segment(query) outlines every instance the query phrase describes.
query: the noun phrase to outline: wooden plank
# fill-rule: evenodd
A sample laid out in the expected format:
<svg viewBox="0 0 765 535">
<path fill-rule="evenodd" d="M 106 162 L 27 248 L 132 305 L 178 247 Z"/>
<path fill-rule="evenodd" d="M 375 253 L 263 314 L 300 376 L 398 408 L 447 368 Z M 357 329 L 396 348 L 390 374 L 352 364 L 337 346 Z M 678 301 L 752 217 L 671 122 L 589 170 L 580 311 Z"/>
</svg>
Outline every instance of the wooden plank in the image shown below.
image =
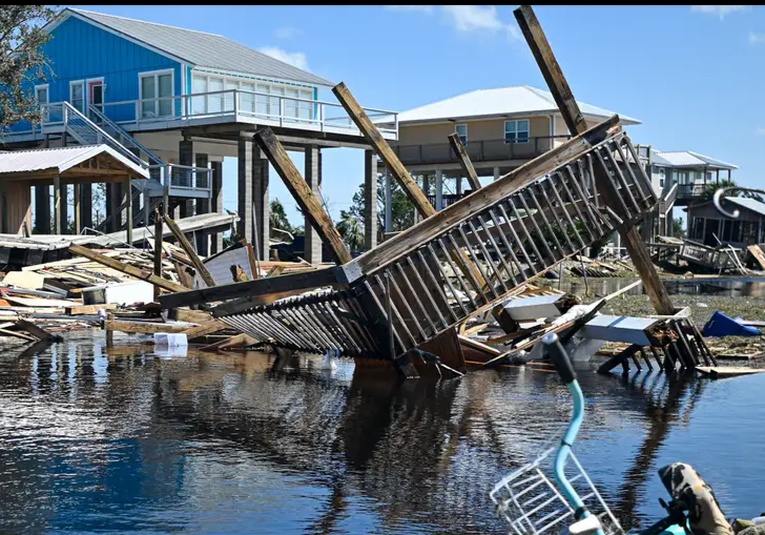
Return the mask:
<svg viewBox="0 0 765 535">
<path fill-rule="evenodd" d="M 0 328 L 0 336 L 7 336 L 14 337 L 29 341 L 38 341 L 38 338 L 31 336 L 27 334 L 6 329 L 7 328 Z"/>
<path fill-rule="evenodd" d="M 218 320 L 214 320 L 197 326 L 189 328 L 183 332 L 185 333 L 189 341 L 207 335 L 231 328 L 226 324 Z"/>
<path fill-rule="evenodd" d="M 184 234 L 179 228 L 173 219 L 166 215 L 163 216 L 164 222 L 178 242 L 178 243 L 189 258 L 193 266 L 197 273 L 208 286 L 215 286 L 216 284 L 211 275 Z"/>
<path fill-rule="evenodd" d="M 269 126 L 257 130 L 254 135 L 254 139 L 262 149 L 307 218 L 311 224 L 325 242 L 329 244 L 337 263 L 343 264 L 351 261 L 352 257 L 342 238 L 331 219 L 324 209 L 321 203 L 300 173 L 282 145 L 278 140 Z"/>
<path fill-rule="evenodd" d="M 161 278 L 141 269 L 123 263 L 115 259 L 111 258 L 79 245 L 71 244 L 68 249 L 73 254 L 88 258 L 122 273 L 126 274 L 139 279 L 144 280 L 171 292 L 185 292 L 187 288 Z"/>
<path fill-rule="evenodd" d="M 153 273 L 157 278 L 162 278 L 162 264 L 163 242 L 163 219 L 159 210 L 156 207 L 154 211 L 155 218 L 154 231 Z M 160 294 L 160 288 L 155 285 L 154 288 L 154 299 L 156 300 Z M 148 226 L 148 221 L 146 221 L 146 225 Z"/>
<path fill-rule="evenodd" d="M 575 134 L 581 134 L 587 130 L 587 126 L 569 85 L 535 14 L 530 5 L 524 5 L 514 10 L 514 14 L 541 71 L 570 131 Z M 652 261 L 644 240 L 635 226 L 629 223 L 618 228 L 622 239 L 656 310 L 660 314 L 673 314 L 675 309 Z M 607 205 L 618 206 L 618 194 L 600 166 L 595 166 L 595 178 Z"/>
<path fill-rule="evenodd" d="M 606 138 L 610 129 L 618 125 L 618 116 L 613 116 L 598 125 L 526 163 L 495 181 L 483 187 L 477 192 L 462 199 L 376 247 L 355 259 L 362 271 L 366 273 L 430 241 L 434 236 L 455 224 L 472 216 L 476 211 L 505 198 L 513 192 L 531 183 L 569 161 L 578 157 L 594 145 Z"/>
<path fill-rule="evenodd" d="M 248 297 L 263 296 L 274 293 L 289 292 L 299 293 L 309 289 L 324 286 L 345 286 L 339 280 L 340 272 L 335 271 L 342 268 L 331 267 L 321 269 L 296 273 L 277 277 L 269 277 L 237 283 L 226 284 L 213 287 L 191 290 L 160 296 L 158 302 L 166 309 L 238 298 L 246 296 Z"/>
<path fill-rule="evenodd" d="M 244 247 L 245 247 L 252 277 L 254 279 L 260 278 L 260 271 L 258 263 L 259 263 L 255 256 L 253 245 L 249 243 L 245 243 Z"/>
<path fill-rule="evenodd" d="M 474 167 L 461 140 L 456 132 L 448 136 L 449 141 L 451 146 L 458 158 L 460 164 L 467 177 L 472 189 L 475 191 L 481 189 L 481 185 Z"/>
<path fill-rule="evenodd" d="M 86 315 L 97 314 L 100 309 L 108 310 L 112 310 L 117 308 L 117 304 L 113 303 L 106 304 L 86 305 L 76 305 L 68 307 L 65 307 L 65 315 Z"/>
<path fill-rule="evenodd" d="M 108 331 L 115 331 L 131 333 L 151 334 L 164 332 L 171 333 L 179 333 L 187 331 L 190 327 L 187 325 L 178 325 L 163 323 L 156 323 L 116 320 L 109 319 L 105 323 L 105 329 Z"/>
<path fill-rule="evenodd" d="M 367 140 L 373 146 L 375 151 L 395 178 L 421 215 L 426 218 L 436 213 L 435 209 L 430 203 L 425 194 L 410 174 L 393 150 L 344 83 L 342 82 L 331 89 L 356 125 Z"/>
<path fill-rule="evenodd" d="M 765 270 L 765 254 L 759 246 L 755 244 L 747 247 L 748 251 L 750 252 L 757 262 L 762 270 Z"/>
<path fill-rule="evenodd" d="M 725 378 L 746 375 L 756 374 L 765 372 L 765 368 L 737 367 L 707 367 L 697 366 L 696 369 L 698 371 L 703 375 L 711 377 L 712 379 Z"/>
<path fill-rule="evenodd" d="M 31 322 L 23 319 L 19 319 L 16 323 L 17 327 L 27 332 L 33 336 L 40 340 L 60 340 L 63 338 L 61 336 L 50 333 L 42 328 Z"/>
<path fill-rule="evenodd" d="M 188 272 L 185 265 L 176 259 L 172 259 L 171 261 L 174 267 L 180 283 L 184 287 L 184 291 L 194 286 L 193 278 Z"/>
</svg>

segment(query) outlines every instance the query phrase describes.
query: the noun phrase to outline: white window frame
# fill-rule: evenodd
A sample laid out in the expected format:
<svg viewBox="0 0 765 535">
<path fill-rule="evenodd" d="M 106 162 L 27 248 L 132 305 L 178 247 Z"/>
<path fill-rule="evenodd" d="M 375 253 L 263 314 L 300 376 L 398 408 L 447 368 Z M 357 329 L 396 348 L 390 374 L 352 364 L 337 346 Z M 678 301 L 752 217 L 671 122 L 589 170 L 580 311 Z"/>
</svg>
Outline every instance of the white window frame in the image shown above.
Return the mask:
<svg viewBox="0 0 765 535">
<path fill-rule="evenodd" d="M 49 84 L 38 84 L 34 86 L 34 98 L 41 106 L 50 104 L 50 89 Z M 38 96 L 38 90 L 44 88 L 46 91 L 46 102 L 40 102 Z M 49 118 L 49 111 L 48 107 L 42 109 L 42 122 L 48 122 Z"/>
<path fill-rule="evenodd" d="M 69 82 L 69 97 L 68 102 L 79 111 L 85 115 L 88 104 L 87 86 L 85 79 L 80 80 L 73 80 Z M 82 109 L 76 106 L 73 101 L 73 88 L 78 85 L 81 86 L 82 90 L 81 94 L 82 102 Z"/>
<path fill-rule="evenodd" d="M 530 119 L 517 119 L 515 120 L 508 120 L 504 121 L 504 126 L 503 137 L 506 144 L 524 144 L 529 143 L 531 138 L 530 133 Z M 515 126 L 514 132 L 516 140 L 508 140 L 507 135 L 509 131 L 507 126 L 513 122 Z M 521 141 L 518 140 L 518 136 L 519 132 L 525 132 L 526 132 L 525 140 Z M 519 129 L 519 125 L 522 121 L 526 123 L 526 129 L 524 130 Z"/>
<path fill-rule="evenodd" d="M 177 96 L 175 93 L 175 70 L 171 68 L 151 71 L 146 71 L 138 73 L 138 78 L 139 100 L 144 101 L 142 82 L 143 78 L 154 77 L 155 91 L 156 95 L 154 98 L 154 118 L 160 118 L 173 117 L 176 115 L 175 108 L 175 99 Z M 170 94 L 171 112 L 167 115 L 159 115 L 160 102 L 158 101 L 159 85 L 158 78 L 162 75 L 170 74 L 171 78 L 171 96 Z M 138 107 L 139 120 L 153 119 L 151 117 L 144 117 L 143 104 L 142 101 Z"/>
<path fill-rule="evenodd" d="M 659 186 L 660 188 L 664 188 L 666 180 L 666 172 L 664 168 L 659 166 L 658 170 L 659 178 Z"/>
<path fill-rule="evenodd" d="M 458 123 L 460 124 L 455 124 L 455 132 L 459 138 L 462 142 L 463 146 L 467 146 L 468 142 L 468 125 L 465 123 Z M 459 133 L 459 129 L 460 127 L 464 127 L 464 136 Z"/>
</svg>

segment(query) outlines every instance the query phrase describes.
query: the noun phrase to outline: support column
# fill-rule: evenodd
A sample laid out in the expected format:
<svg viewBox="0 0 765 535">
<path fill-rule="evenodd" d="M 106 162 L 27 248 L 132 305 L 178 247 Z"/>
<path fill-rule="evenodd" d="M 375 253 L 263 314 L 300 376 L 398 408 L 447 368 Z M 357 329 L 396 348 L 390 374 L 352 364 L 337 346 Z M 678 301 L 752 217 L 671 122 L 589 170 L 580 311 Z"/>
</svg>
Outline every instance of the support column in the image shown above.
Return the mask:
<svg viewBox="0 0 765 535">
<path fill-rule="evenodd" d="M 114 232 L 120 230 L 122 226 L 122 211 L 119 209 L 122 203 L 121 183 L 114 182 L 106 185 L 106 209 L 107 215 L 110 219 L 107 231 L 110 232 Z"/>
<path fill-rule="evenodd" d="M 269 162 L 262 154 L 260 147 L 253 145 L 252 176 L 253 174 L 252 197 L 248 205 L 253 223 L 253 246 L 257 245 L 257 252 L 260 259 L 265 261 L 269 260 L 270 250 L 270 211 L 269 188 Z"/>
<path fill-rule="evenodd" d="M 51 220 L 50 197 L 50 186 L 46 185 L 47 186 L 35 186 L 35 224 L 34 226 L 37 233 L 44 234 L 49 234 L 51 231 Z"/>
<path fill-rule="evenodd" d="M 68 234 L 68 185 L 63 183 L 60 186 L 60 215 L 59 234 Z"/>
<path fill-rule="evenodd" d="M 319 185 L 320 169 L 320 151 L 318 147 L 313 145 L 305 147 L 305 170 L 304 174 L 306 182 L 316 197 L 320 199 Z M 305 232 L 304 259 L 313 264 L 320 264 L 322 261 L 322 242 L 318 232 L 312 227 L 310 218 L 305 217 Z"/>
<path fill-rule="evenodd" d="M 435 210 L 440 211 L 443 207 L 443 171 L 439 169 L 436 169 L 435 176 Z"/>
<path fill-rule="evenodd" d="M 212 211 L 216 213 L 223 213 L 222 170 L 222 162 L 211 162 L 212 174 L 211 181 L 212 179 L 211 197 L 210 201 Z M 223 247 L 223 238 L 221 232 L 217 232 L 211 239 L 210 248 L 212 254 L 222 251 Z"/>
<path fill-rule="evenodd" d="M 366 251 L 374 248 L 377 244 L 378 227 L 377 210 L 377 156 L 375 152 L 371 150 L 365 150 L 364 212 L 365 246 Z"/>
<path fill-rule="evenodd" d="M 73 186 L 73 202 L 74 228 L 75 234 L 79 234 L 82 230 L 81 209 L 81 184 L 75 183 Z"/>
<path fill-rule="evenodd" d="M 246 239 L 248 243 L 252 243 L 253 233 L 253 211 L 251 203 L 253 198 L 253 185 L 254 179 L 253 174 L 255 170 L 253 163 L 253 145 L 252 134 L 241 132 L 238 142 L 238 209 L 239 221 L 237 227 L 237 233 L 240 238 Z"/>
<path fill-rule="evenodd" d="M 80 216 L 81 226 L 84 228 L 93 228 L 92 197 L 92 191 L 93 185 L 89 183 L 80 184 Z"/>
<path fill-rule="evenodd" d="M 53 193 L 54 197 L 53 204 L 53 234 L 60 234 L 61 232 L 61 185 L 59 176 L 55 176 L 53 180 Z"/>
<path fill-rule="evenodd" d="M 133 212 L 132 208 L 133 202 L 131 177 L 127 176 L 124 183 L 124 188 L 127 192 L 126 203 L 126 212 L 127 216 L 126 227 L 126 240 L 125 240 L 128 244 L 132 244 L 133 216 L 132 217 Z"/>
<path fill-rule="evenodd" d="M 390 171 L 386 167 L 385 172 L 385 232 L 392 232 L 392 179 Z"/>
<path fill-rule="evenodd" d="M 7 180 L 2 180 L 0 183 L 0 209 L 2 212 L 2 216 L 0 222 L 0 232 L 5 233 L 9 233 L 9 216 L 8 212 L 7 191 Z"/>
<path fill-rule="evenodd" d="M 184 166 L 194 166 L 193 142 L 189 139 L 184 138 L 179 143 L 179 165 Z M 179 216 L 182 218 L 194 215 L 194 199 L 188 199 L 181 202 L 179 208 Z M 180 172 L 190 181 L 191 177 L 188 173 L 188 169 L 184 169 Z"/>
<path fill-rule="evenodd" d="M 460 173 L 455 179 L 455 192 L 458 196 L 463 194 L 462 193 L 462 182 L 463 178 Z"/>
<path fill-rule="evenodd" d="M 500 168 L 498 167 L 494 167 L 493 170 L 493 177 L 494 181 L 498 180 L 500 176 Z"/>
<path fill-rule="evenodd" d="M 211 187 L 209 175 L 203 171 L 209 167 L 209 158 L 207 154 L 201 153 L 195 154 L 195 165 L 200 171 L 197 177 L 198 184 L 203 185 L 207 187 Z M 209 254 L 209 233 L 203 230 L 195 233 L 195 247 L 199 255 L 206 256 Z M 210 212 L 210 199 L 206 198 L 198 198 L 196 201 L 196 209 L 195 214 L 206 214 Z"/>
</svg>

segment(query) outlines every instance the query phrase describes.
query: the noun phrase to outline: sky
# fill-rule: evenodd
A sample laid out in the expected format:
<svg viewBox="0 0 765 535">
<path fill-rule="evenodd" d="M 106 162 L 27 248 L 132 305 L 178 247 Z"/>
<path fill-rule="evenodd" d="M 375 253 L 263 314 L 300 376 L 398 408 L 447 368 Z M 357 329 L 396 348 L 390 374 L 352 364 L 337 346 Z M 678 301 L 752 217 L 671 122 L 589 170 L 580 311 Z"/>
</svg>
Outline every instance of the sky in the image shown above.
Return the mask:
<svg viewBox="0 0 765 535">
<path fill-rule="evenodd" d="M 659 150 L 690 150 L 738 165 L 732 176 L 741 185 L 765 188 L 765 162 L 761 148 L 765 140 L 765 110 L 761 98 L 765 84 L 765 6 L 537 6 L 533 7 L 577 100 L 640 119 L 643 124 L 625 127 L 634 143 L 649 144 Z M 76 6 L 96 11 L 219 34 L 304 68 L 333 82 L 343 81 L 363 106 L 402 111 L 475 90 L 520 85 L 547 87 L 513 17 L 514 6 L 205 6 L 112 6 Z M 351 149 L 328 149 L 323 152 L 323 195 L 334 219 L 351 205 L 352 196 L 363 179 L 363 151 Z M 236 159 L 224 161 L 224 208 L 237 211 Z M 272 168 L 270 197 L 281 199 L 293 224 L 302 224 L 290 194 Z M 322 100 L 337 102 L 328 88 L 319 94 Z M 302 157 L 294 159 L 302 173 Z"/>
</svg>

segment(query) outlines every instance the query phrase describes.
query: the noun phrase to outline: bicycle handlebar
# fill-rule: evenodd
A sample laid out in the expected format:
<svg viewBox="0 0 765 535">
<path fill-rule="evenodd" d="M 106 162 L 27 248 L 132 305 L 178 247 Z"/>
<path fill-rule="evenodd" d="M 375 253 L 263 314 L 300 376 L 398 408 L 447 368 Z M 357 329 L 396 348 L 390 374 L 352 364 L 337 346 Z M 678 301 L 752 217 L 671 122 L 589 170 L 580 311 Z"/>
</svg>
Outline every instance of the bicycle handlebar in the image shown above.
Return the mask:
<svg viewBox="0 0 765 535">
<path fill-rule="evenodd" d="M 569 384 L 576 380 L 576 375 L 569 357 L 562 345 L 556 333 L 548 333 L 543 336 L 542 340 L 551 356 L 553 362 L 559 375 L 565 384 Z"/>
</svg>

